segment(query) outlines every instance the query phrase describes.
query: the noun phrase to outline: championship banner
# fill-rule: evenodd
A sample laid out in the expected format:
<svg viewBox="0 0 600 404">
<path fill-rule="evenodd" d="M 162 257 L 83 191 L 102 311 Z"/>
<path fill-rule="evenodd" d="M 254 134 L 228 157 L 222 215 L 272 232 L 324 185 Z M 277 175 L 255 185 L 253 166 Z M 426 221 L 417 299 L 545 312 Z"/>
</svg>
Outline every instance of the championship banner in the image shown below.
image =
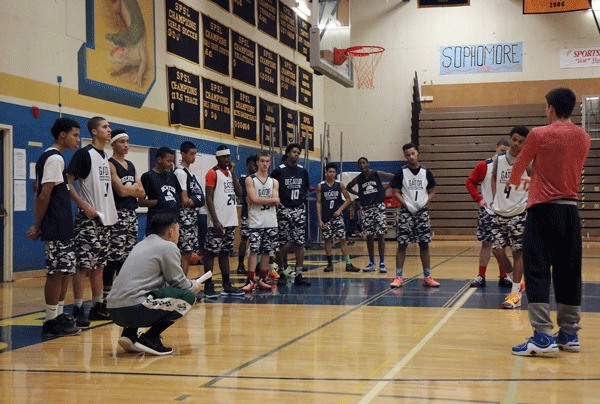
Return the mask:
<svg viewBox="0 0 600 404">
<path fill-rule="evenodd" d="M 169 99 L 169 125 L 173 126 L 177 126 L 181 125 L 187 127 L 200 129 L 200 109 L 199 105 L 200 91 L 200 85 L 199 76 L 190 73 L 173 66 L 166 66 L 167 74 L 167 80 Z"/>
<path fill-rule="evenodd" d="M 594 48 L 560 49 L 560 68 L 577 68 L 600 67 L 600 47 L 592 47 Z"/>
<path fill-rule="evenodd" d="M 586 10 L 590 8 L 590 0 L 523 0 L 523 14 L 559 13 L 564 12 Z"/>
<path fill-rule="evenodd" d="M 168 0 L 165 2 L 166 12 L 167 36 L 166 41 L 167 53 L 173 54 L 199 65 L 199 12 L 177 0 Z"/>
<path fill-rule="evenodd" d="M 460 6 L 470 6 L 470 0 L 418 0 L 418 8 L 425 7 L 439 7 Z"/>
</svg>

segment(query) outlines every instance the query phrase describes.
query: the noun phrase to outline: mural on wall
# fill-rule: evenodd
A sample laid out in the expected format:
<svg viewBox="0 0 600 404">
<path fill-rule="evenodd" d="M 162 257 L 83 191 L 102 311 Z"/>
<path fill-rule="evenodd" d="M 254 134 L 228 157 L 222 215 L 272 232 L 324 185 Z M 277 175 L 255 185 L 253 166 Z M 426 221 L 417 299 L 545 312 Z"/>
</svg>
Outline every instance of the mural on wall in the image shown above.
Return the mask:
<svg viewBox="0 0 600 404">
<path fill-rule="evenodd" d="M 154 83 L 156 74 L 155 55 L 154 1 L 146 0 L 86 0 L 86 41 L 78 51 L 79 83 L 79 93 L 85 95 L 135 107 L 141 107 Z"/>
</svg>

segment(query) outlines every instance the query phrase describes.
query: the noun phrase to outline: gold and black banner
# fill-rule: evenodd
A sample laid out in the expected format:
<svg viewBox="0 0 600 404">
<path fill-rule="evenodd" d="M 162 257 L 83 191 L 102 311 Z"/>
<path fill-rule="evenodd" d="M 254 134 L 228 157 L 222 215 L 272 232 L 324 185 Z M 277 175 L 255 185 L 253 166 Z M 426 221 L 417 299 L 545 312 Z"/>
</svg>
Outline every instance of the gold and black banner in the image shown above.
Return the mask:
<svg viewBox="0 0 600 404">
<path fill-rule="evenodd" d="M 470 0 L 418 0 L 418 8 L 425 7 L 439 7 L 460 6 L 470 6 Z"/>
<path fill-rule="evenodd" d="M 575 11 L 586 10 L 590 8 L 590 0 L 523 0 L 523 14 L 557 13 Z"/>
<path fill-rule="evenodd" d="M 169 101 L 168 115 L 169 119 L 169 125 L 176 126 L 180 125 L 192 128 L 200 128 L 200 108 L 199 104 L 200 92 L 200 85 L 199 76 L 193 74 L 180 69 L 174 66 L 166 66 Z"/>
</svg>

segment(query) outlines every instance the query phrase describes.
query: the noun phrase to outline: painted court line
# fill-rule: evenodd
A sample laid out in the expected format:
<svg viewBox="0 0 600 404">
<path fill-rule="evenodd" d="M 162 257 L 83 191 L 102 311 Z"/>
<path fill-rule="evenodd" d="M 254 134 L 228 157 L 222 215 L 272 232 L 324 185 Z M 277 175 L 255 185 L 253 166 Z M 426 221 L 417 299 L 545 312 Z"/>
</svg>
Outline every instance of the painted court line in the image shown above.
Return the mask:
<svg viewBox="0 0 600 404">
<path fill-rule="evenodd" d="M 425 345 L 441 328 L 454 314 L 457 310 L 463 306 L 466 301 L 470 298 L 475 291 L 475 288 L 469 288 L 469 290 L 456 302 L 452 308 L 438 323 L 428 334 L 424 336 L 422 340 L 393 368 L 384 376 L 384 379 L 393 379 L 396 375 Z M 377 383 L 358 403 L 368 403 L 375 398 L 380 391 L 389 383 L 389 380 L 385 380 Z"/>
</svg>

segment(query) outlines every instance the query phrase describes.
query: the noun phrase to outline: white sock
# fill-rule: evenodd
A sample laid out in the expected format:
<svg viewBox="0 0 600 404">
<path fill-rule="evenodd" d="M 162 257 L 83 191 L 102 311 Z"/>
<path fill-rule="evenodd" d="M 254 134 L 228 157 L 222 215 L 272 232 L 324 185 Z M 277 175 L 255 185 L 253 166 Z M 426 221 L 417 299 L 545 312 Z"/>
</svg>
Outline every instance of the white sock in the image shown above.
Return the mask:
<svg viewBox="0 0 600 404">
<path fill-rule="evenodd" d="M 514 293 L 519 294 L 520 284 L 520 282 L 517 283 L 513 282 L 512 284 L 511 293 Z"/>
<path fill-rule="evenodd" d="M 45 321 L 51 320 L 56 318 L 58 314 L 57 313 L 58 308 L 57 305 L 46 305 L 45 314 Z"/>
<path fill-rule="evenodd" d="M 103 301 L 103 296 L 101 295 L 99 296 L 92 296 L 92 306 L 96 305 L 96 303 L 102 303 Z"/>
<path fill-rule="evenodd" d="M 60 315 L 64 313 L 64 303 L 65 305 L 64 299 L 63 301 L 59 301 L 58 305 L 57 314 L 58 315 Z"/>
<path fill-rule="evenodd" d="M 511 272 L 509 273 L 507 273 L 507 277 L 511 282 L 515 282 L 513 280 L 513 273 Z"/>
</svg>

